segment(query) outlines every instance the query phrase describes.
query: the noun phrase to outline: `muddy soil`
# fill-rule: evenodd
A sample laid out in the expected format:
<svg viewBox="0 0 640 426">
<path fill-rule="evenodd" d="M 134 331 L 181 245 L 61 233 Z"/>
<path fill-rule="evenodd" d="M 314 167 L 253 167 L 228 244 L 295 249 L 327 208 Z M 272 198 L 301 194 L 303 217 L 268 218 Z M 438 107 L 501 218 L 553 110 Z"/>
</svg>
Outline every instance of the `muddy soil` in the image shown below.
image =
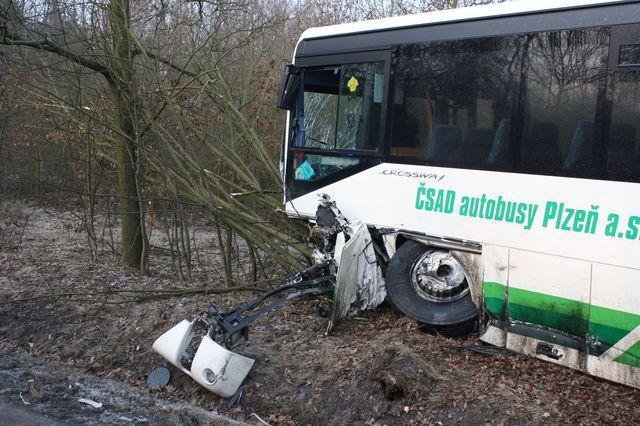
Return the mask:
<svg viewBox="0 0 640 426">
<path fill-rule="evenodd" d="M 307 299 L 278 311 L 257 323 L 251 330 L 249 342 L 236 350 L 257 360 L 248 380 L 244 401 L 248 408 L 270 424 L 408 424 L 637 423 L 640 419 L 640 392 L 555 365 L 502 350 L 475 350 L 480 343 L 474 335 L 461 340 L 423 334 L 413 322 L 398 315 L 387 305 L 342 322 L 332 334 L 325 335 L 326 320 L 316 314 L 317 299 Z M 150 349 L 155 338 L 182 319 L 190 319 L 205 310 L 212 296 L 175 297 L 159 300 L 138 294 L 125 298 L 108 293 L 110 289 L 195 289 L 224 284 L 203 278 L 202 273 L 190 282 L 178 282 L 162 266 L 162 258 L 155 257 L 151 276 L 144 276 L 118 266 L 115 257 L 102 252 L 99 261 L 91 262 L 84 248 L 84 236 L 77 230 L 74 216 L 34 209 L 23 229 L 14 221 L 0 222 L 0 404 L 23 404 L 26 409 L 72 423 L 89 422 L 137 422 L 197 424 L 216 422 L 226 401 L 204 390 L 173 367 L 170 385 L 157 392 L 146 388 L 147 373 L 165 362 Z M 225 308 L 252 297 L 254 293 L 240 292 L 216 297 Z M 76 403 L 80 396 L 105 402 L 105 410 L 94 417 L 93 408 Z M 236 420 L 258 423 L 255 417 L 247 419 L 239 408 L 228 414 Z M 55 300 L 38 298 L 42 293 L 67 293 Z M 22 403 L 20 393 L 31 405 Z"/>
<path fill-rule="evenodd" d="M 214 411 L 208 411 L 190 403 L 168 401 L 160 395 L 113 379 L 100 378 L 60 364 L 56 362 L 45 362 L 8 343 L 7 347 L 0 348 L 0 410 L 3 414 L 0 424 L 22 425 L 95 424 L 118 424 L 147 423 L 172 424 L 205 422 L 214 425 L 242 424 Z M 93 405 L 80 400 L 92 401 Z"/>
</svg>

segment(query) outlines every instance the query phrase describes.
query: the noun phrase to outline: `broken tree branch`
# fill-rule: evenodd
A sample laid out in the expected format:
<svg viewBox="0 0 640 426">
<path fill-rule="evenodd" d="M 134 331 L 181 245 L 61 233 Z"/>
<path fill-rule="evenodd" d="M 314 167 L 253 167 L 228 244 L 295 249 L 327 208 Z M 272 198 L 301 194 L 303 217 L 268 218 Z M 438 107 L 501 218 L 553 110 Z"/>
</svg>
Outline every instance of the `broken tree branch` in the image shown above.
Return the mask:
<svg viewBox="0 0 640 426">
<path fill-rule="evenodd" d="M 18 46 L 27 47 L 39 50 L 50 52 L 70 60 L 101 74 L 110 82 L 113 81 L 113 77 L 111 69 L 99 63 L 86 58 L 60 46 L 54 44 L 45 36 L 40 40 L 26 40 L 17 34 L 13 33 L 7 33 L 0 40 L 0 45 Z"/>
</svg>

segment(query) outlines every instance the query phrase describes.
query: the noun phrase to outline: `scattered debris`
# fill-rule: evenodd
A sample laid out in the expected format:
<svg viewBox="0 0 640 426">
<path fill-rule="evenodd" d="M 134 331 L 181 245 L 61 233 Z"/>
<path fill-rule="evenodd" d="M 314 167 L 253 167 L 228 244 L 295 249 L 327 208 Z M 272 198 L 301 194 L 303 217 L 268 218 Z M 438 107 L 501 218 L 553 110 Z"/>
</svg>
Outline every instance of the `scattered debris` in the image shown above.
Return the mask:
<svg viewBox="0 0 640 426">
<path fill-rule="evenodd" d="M 466 345 L 462 346 L 463 349 L 480 354 L 489 356 L 498 354 L 500 348 L 494 347 L 490 347 L 486 345 L 479 344 L 477 345 Z"/>
<path fill-rule="evenodd" d="M 623 419 L 630 424 L 640 422 L 640 391 L 598 379 L 549 363 L 504 350 L 491 358 L 460 347 L 480 344 L 475 336 L 456 340 L 420 332 L 416 323 L 398 315 L 386 304 L 358 315 L 359 320 L 349 317 L 331 335 L 325 335 L 326 320 L 316 315 L 316 300 L 302 298 L 251 326 L 251 338 L 241 352 L 257 361 L 245 384 L 244 397 L 263 420 L 274 425 L 309 424 L 509 424 L 552 423 L 611 424 Z M 184 318 L 207 309 L 207 297 L 187 295 L 165 300 L 147 299 L 139 303 L 127 303 L 101 292 L 112 288 L 168 290 L 176 287 L 169 255 L 151 264 L 151 275 L 143 275 L 119 266 L 117 257 L 102 252 L 99 262 L 92 261 L 85 249 L 85 235 L 68 231 L 63 224 L 74 220 L 60 213 L 38 210 L 30 217 L 33 225 L 25 230 L 22 246 L 4 246 L 0 253 L 0 290 L 5 298 L 33 298 L 50 287 L 56 291 L 83 292 L 83 300 L 62 297 L 0 306 L 0 401 L 74 424 L 127 422 L 121 416 L 140 422 L 160 423 L 229 424 L 219 414 L 226 401 L 207 391 L 185 374 L 173 373 L 169 384 L 159 391 L 148 391 L 146 375 L 161 363 L 162 358 L 149 349 L 157 336 Z M 402 399 L 388 401 L 376 374 L 386 370 L 406 392 Z M 215 300 L 221 310 L 228 311 L 250 296 L 238 293 L 221 295 Z M 216 240 L 211 228 L 197 228 L 201 259 L 211 257 L 205 241 Z M 194 290 L 220 284 L 195 269 L 193 281 L 181 284 Z M 102 410 L 90 409 L 76 401 L 81 395 L 104 403 Z M 27 381 L 34 378 L 42 384 L 43 397 L 39 398 Z M 235 409 L 228 415 L 257 425 L 257 417 L 247 421 L 242 411 Z M 19 392 L 30 405 L 26 406 L 19 396 Z"/>
<path fill-rule="evenodd" d="M 211 392 L 227 398 L 236 397 L 242 393 L 241 387 L 255 360 L 229 351 L 243 340 L 247 340 L 249 326 L 285 303 L 306 295 L 320 295 L 330 292 L 333 287 L 333 276 L 330 271 L 328 262 L 312 266 L 294 275 L 285 284 L 243 304 L 229 312 L 222 312 L 213 300 L 206 313 L 192 321 L 184 320 L 157 338 L 153 345 L 153 349 L 178 368 Z M 201 342 L 193 355 L 187 350 L 199 331 L 201 336 Z"/>
<path fill-rule="evenodd" d="M 99 402 L 90 399 L 84 398 L 79 398 L 78 401 L 85 404 L 92 406 L 94 408 L 98 409 L 102 408 L 103 404 Z"/>
<path fill-rule="evenodd" d="M 316 303 L 314 307 L 317 315 L 321 318 L 326 318 L 329 316 L 329 312 L 322 302 L 320 301 Z"/>
<path fill-rule="evenodd" d="M 304 399 L 308 399 L 311 395 L 312 394 L 312 390 L 308 387 L 303 385 L 299 387 L 299 393 L 300 397 Z"/>
<path fill-rule="evenodd" d="M 30 402 L 26 401 L 22 395 L 22 392 L 20 392 L 19 395 L 20 398 L 25 405 L 31 405 Z"/>
<path fill-rule="evenodd" d="M 231 418 L 220 414 L 213 404 L 204 402 L 184 401 L 184 397 L 173 397 L 165 391 L 161 392 L 151 392 L 143 385 L 136 385 L 116 377 L 99 377 L 93 374 L 87 374 L 63 361 L 43 360 L 3 339 L 0 333 L 0 411 L 3 415 L 0 419 L 0 425 L 53 425 L 72 424 L 83 425 L 138 424 L 142 423 L 159 424 L 204 424 L 214 426 L 241 425 Z M 30 405 L 26 406 L 18 396 L 29 379 L 35 377 L 42 385 L 42 397 L 36 400 L 29 398 Z M 78 402 L 80 397 L 104 403 L 102 409 L 95 409 L 85 403 Z M 23 400 L 31 394 L 22 392 Z M 211 397 L 194 385 L 194 388 Z"/>
<path fill-rule="evenodd" d="M 371 236 L 366 226 L 359 222 L 349 223 L 327 195 L 323 195 L 317 210 L 314 232 L 316 243 L 316 264 L 296 274 L 281 286 L 251 300 L 228 312 L 222 312 L 213 300 L 206 313 L 191 321 L 184 320 L 156 339 L 153 349 L 208 390 L 221 396 L 239 400 L 242 394 L 242 385 L 255 360 L 230 352 L 243 340 L 247 340 L 250 325 L 286 303 L 307 295 L 320 295 L 333 292 L 333 307 L 327 330 L 328 333 L 342 318 L 375 308 L 383 302 L 386 296 L 385 284 L 381 269 L 378 263 Z M 203 331 L 200 344 L 194 354 L 188 350 L 199 330 Z M 328 317 L 328 312 L 318 301 L 315 311 L 322 317 Z"/>
<path fill-rule="evenodd" d="M 158 390 L 164 388 L 169 382 L 171 374 L 168 368 L 164 367 L 158 367 L 152 371 L 149 375 L 147 379 L 147 384 L 150 389 L 154 390 Z"/>
<path fill-rule="evenodd" d="M 486 345 L 487 344 L 479 344 L 457 345 L 444 345 L 444 349 L 455 351 L 459 351 L 464 350 L 487 356 L 496 356 L 500 355 L 511 356 L 515 356 L 517 353 L 508 349 L 499 347 Z"/>
</svg>

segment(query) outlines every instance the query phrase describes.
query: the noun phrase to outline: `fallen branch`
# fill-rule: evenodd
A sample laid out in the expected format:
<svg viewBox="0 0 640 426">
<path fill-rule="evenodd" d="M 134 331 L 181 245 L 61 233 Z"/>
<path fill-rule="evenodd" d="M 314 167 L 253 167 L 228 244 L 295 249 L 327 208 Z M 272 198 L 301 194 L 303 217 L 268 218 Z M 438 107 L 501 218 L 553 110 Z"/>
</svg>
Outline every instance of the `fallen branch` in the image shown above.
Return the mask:
<svg viewBox="0 0 640 426">
<path fill-rule="evenodd" d="M 243 286 L 220 288 L 208 287 L 196 289 L 189 288 L 158 290 L 134 289 L 112 289 L 91 291 L 65 292 L 54 292 L 38 294 L 22 298 L 0 301 L 0 305 L 15 304 L 37 301 L 52 300 L 67 298 L 93 296 L 105 296 L 134 295 L 135 297 L 125 302 L 116 302 L 119 303 L 140 302 L 145 300 L 154 299 L 161 299 L 194 295 L 224 294 L 228 293 L 246 291 L 264 291 L 264 289 L 256 286 L 279 280 L 275 278 L 262 280 L 255 281 Z M 67 299 L 67 301 L 76 301 L 101 303 L 105 303 L 104 300 L 97 299 L 95 300 L 83 298 L 84 299 Z"/>
</svg>

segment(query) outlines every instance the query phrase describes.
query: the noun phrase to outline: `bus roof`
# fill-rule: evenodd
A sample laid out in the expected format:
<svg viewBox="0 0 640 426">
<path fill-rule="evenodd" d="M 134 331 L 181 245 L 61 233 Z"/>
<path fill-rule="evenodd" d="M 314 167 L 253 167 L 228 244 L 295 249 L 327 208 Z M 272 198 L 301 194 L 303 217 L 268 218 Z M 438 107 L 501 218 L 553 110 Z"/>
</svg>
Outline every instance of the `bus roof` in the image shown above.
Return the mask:
<svg viewBox="0 0 640 426">
<path fill-rule="evenodd" d="M 387 18 L 320 27 L 315 27 L 305 30 L 301 36 L 300 41 L 305 40 L 352 34 L 363 33 L 447 23 L 498 17 L 528 14 L 549 11 L 555 11 L 569 9 L 576 9 L 594 6 L 618 3 L 631 3 L 635 1 L 623 0 L 522 0 L 497 4 L 493 4 L 459 8 Z"/>
</svg>

